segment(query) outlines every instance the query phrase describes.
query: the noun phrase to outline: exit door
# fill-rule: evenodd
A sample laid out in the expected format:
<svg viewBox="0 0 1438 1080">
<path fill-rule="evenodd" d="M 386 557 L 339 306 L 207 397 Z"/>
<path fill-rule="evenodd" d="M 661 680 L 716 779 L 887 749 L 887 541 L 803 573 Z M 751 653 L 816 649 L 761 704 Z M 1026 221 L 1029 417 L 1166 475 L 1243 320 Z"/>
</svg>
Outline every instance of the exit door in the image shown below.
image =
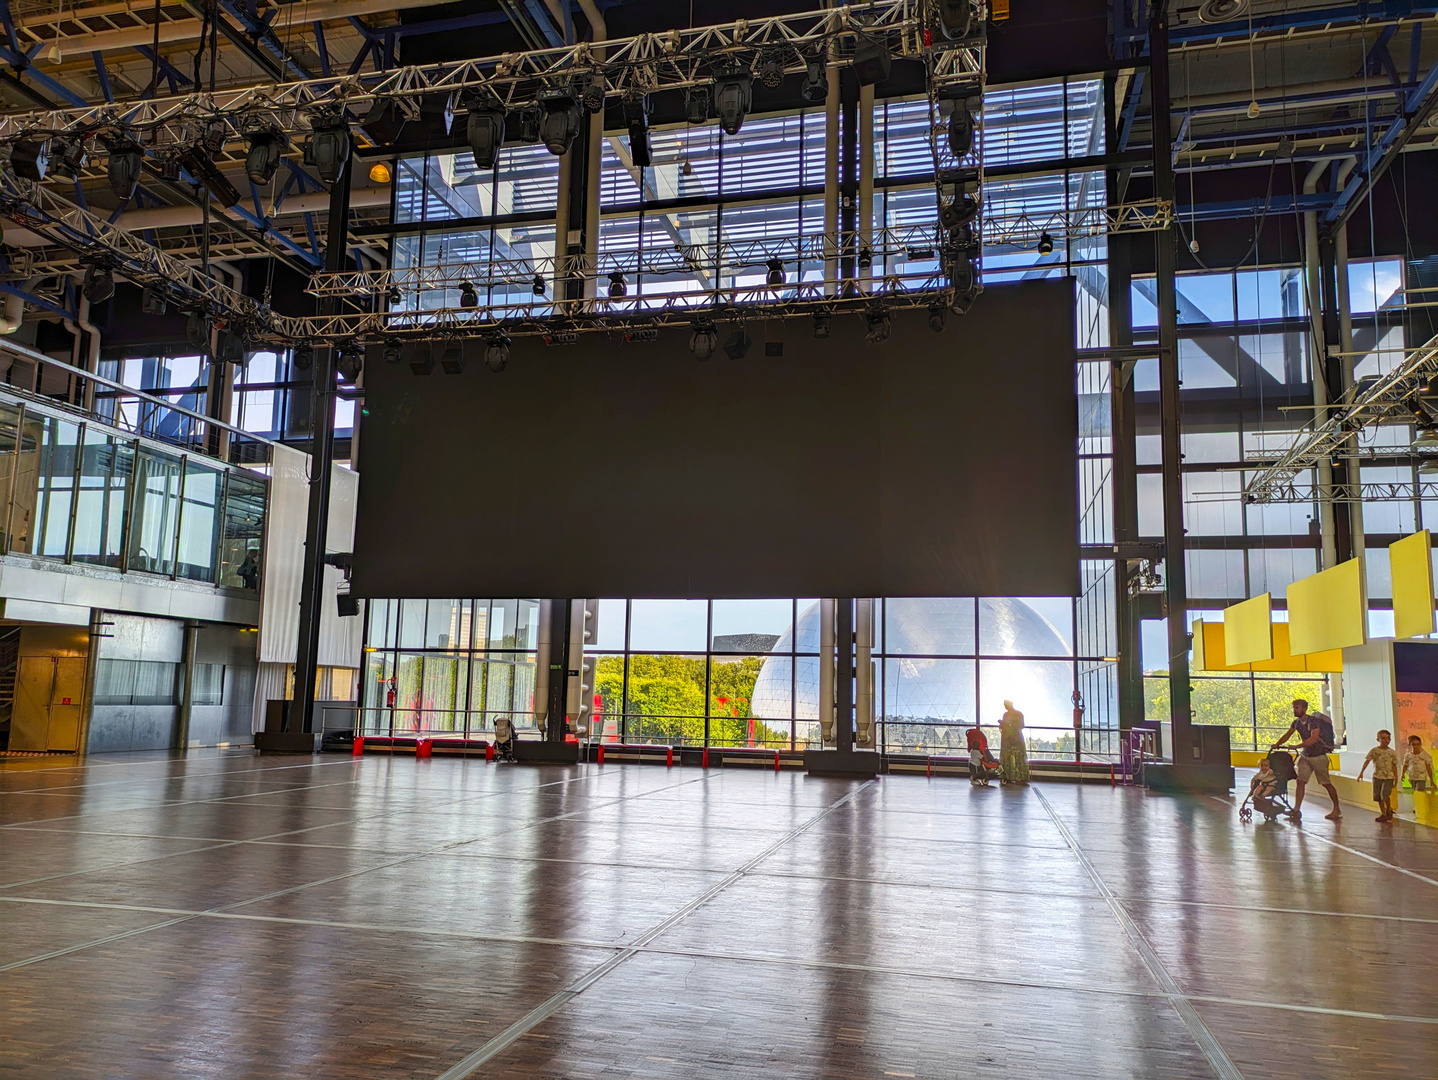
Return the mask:
<svg viewBox="0 0 1438 1080">
<path fill-rule="evenodd" d="M 54 656 L 27 656 L 19 658 L 10 749 L 77 752 L 81 722 L 85 665 L 84 657 Z"/>
</svg>

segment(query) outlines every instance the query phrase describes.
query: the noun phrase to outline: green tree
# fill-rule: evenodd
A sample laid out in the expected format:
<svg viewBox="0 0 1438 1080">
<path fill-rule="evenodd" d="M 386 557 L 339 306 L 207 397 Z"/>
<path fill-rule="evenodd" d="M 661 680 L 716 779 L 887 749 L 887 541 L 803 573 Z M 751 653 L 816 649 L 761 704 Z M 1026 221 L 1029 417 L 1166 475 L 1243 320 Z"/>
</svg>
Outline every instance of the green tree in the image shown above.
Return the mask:
<svg viewBox="0 0 1438 1080">
<path fill-rule="evenodd" d="M 631 742 L 652 742 L 679 745 L 700 745 L 704 743 L 706 666 L 704 657 L 641 654 L 630 657 L 627 739 Z M 715 660 L 710 678 L 710 745 L 747 745 L 753 689 L 763 664 L 762 657 L 747 657 L 732 661 Z M 596 688 L 605 717 L 618 717 L 624 710 L 624 657 L 602 657 L 596 667 Z M 766 744 L 787 743 L 789 734 L 761 723 L 755 723 L 754 742 Z"/>
</svg>

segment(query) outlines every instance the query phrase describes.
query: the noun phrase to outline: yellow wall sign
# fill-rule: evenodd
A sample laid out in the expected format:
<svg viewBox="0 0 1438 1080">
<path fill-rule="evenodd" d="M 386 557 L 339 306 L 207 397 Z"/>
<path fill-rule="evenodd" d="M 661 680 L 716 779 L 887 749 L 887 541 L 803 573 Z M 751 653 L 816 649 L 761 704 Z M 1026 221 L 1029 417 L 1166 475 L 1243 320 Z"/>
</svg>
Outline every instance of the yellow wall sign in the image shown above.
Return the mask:
<svg viewBox="0 0 1438 1080">
<path fill-rule="evenodd" d="M 1400 639 L 1427 635 L 1435 632 L 1433 581 L 1430 532 L 1425 529 L 1390 545 L 1388 549 L 1391 573 L 1395 630 L 1395 637 Z"/>
<path fill-rule="evenodd" d="M 1271 616 L 1271 594 L 1265 593 L 1251 599 L 1231 606 L 1224 611 L 1225 660 L 1226 666 L 1272 660 L 1274 655 Z"/>
<path fill-rule="evenodd" d="M 1291 650 L 1296 654 L 1315 653 L 1365 644 L 1367 640 L 1367 614 L 1366 581 L 1362 559 L 1354 559 L 1293 583 L 1287 589 Z"/>
</svg>

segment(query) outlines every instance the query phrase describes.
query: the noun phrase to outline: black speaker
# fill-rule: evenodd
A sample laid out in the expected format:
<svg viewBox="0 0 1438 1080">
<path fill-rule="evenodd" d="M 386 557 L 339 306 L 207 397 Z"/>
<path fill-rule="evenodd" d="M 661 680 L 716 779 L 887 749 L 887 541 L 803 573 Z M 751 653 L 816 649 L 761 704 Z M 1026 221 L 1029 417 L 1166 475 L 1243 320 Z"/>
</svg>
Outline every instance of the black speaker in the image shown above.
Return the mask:
<svg viewBox="0 0 1438 1080">
<path fill-rule="evenodd" d="M 1189 764 L 1215 766 L 1231 766 L 1230 730 L 1227 726 L 1211 725 L 1193 725 L 1191 729 L 1191 748 L 1188 756 L 1175 756 L 1175 765 Z"/>
</svg>

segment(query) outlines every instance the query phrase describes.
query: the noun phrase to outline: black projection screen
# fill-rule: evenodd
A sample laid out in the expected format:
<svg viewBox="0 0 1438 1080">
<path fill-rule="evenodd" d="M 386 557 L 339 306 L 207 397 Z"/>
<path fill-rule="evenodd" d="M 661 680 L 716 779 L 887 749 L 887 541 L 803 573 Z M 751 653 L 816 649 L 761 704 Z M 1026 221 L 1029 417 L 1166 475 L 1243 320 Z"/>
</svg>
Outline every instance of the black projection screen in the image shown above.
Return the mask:
<svg viewBox="0 0 1438 1080">
<path fill-rule="evenodd" d="M 495 375 L 482 365 L 482 343 L 468 342 L 465 373 L 414 375 L 407 364 L 366 363 L 353 590 L 361 597 L 443 598 L 477 596 L 744 598 L 808 596 L 1060 596 L 1078 592 L 1077 419 L 1073 282 L 1059 279 L 989 287 L 964 317 L 951 315 L 942 334 L 930 331 L 924 310 L 897 311 L 889 343 L 868 348 L 861 315 L 835 316 L 830 339 L 814 339 L 810 318 L 745 324 L 754 344 L 743 359 L 691 357 L 686 329 L 662 331 L 658 342 L 629 344 L 604 333 L 583 333 L 576 345 L 548 347 L 536 338 L 515 338 L 507 371 Z M 737 325 L 719 323 L 721 347 Z"/>
</svg>

